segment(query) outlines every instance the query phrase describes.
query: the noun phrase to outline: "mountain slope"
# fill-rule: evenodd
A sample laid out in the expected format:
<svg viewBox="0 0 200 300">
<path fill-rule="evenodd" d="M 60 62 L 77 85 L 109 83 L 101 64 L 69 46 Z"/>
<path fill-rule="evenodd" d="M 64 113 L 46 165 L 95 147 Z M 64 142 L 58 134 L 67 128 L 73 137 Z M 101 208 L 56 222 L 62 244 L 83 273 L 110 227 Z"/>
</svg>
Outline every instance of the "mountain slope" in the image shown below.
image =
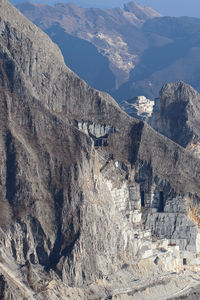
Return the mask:
<svg viewBox="0 0 200 300">
<path fill-rule="evenodd" d="M 109 89 L 105 84 L 102 89 L 111 93 L 123 83 L 128 80 L 130 70 L 134 67 L 138 60 L 138 56 L 147 46 L 147 42 L 144 36 L 139 29 L 147 19 L 161 16 L 150 8 L 144 8 L 137 4 L 131 2 L 123 7 L 124 9 L 119 8 L 102 10 L 93 8 L 81 8 L 73 4 L 57 4 L 53 7 L 45 5 L 39 5 L 28 3 L 21 4 L 16 7 L 33 22 L 43 30 L 49 34 L 49 29 L 54 26 L 58 27 L 74 37 L 83 39 L 93 44 L 100 54 L 108 58 L 110 71 L 114 74 L 108 77 Z M 86 76 L 82 77 L 89 83 Z M 115 76 L 115 82 L 113 83 L 113 75 Z M 93 78 L 93 73 L 90 74 L 91 78 Z M 50 37 L 55 38 L 50 33 Z M 82 72 L 82 74 L 78 73 L 78 75 L 84 75 Z M 89 60 L 91 56 L 88 54 Z M 105 75 L 107 71 L 105 67 Z M 57 41 L 59 46 L 61 44 Z"/>
<path fill-rule="evenodd" d="M 157 97 L 162 86 L 167 83 L 181 80 L 191 85 L 200 92 L 199 71 L 199 60 L 200 62 L 199 52 L 200 42 L 199 44 L 200 19 L 185 17 L 177 18 L 167 17 L 164 17 L 146 21 L 141 30 L 148 40 L 149 47 L 142 52 L 139 61 L 134 70 L 131 71 L 129 81 L 120 87 L 120 88 L 117 92 L 117 97 L 122 98 L 125 93 L 130 98 L 134 94 L 143 94 L 151 98 Z M 162 41 L 163 38 L 163 43 L 156 45 L 157 41 Z"/>
<path fill-rule="evenodd" d="M 120 297 L 122 293 L 145 297 L 150 294 L 155 295 L 155 287 L 159 289 L 158 295 L 171 295 L 183 290 L 185 285 L 195 286 L 197 282 L 195 278 L 182 274 L 180 278 L 173 274 L 177 265 L 183 271 L 183 258 L 187 254 L 192 259 L 188 261 L 188 268 L 192 268 L 193 258 L 199 269 L 198 226 L 198 216 L 200 187 L 199 183 L 200 169 L 200 162 L 181 147 L 157 133 L 147 124 L 126 115 L 109 95 L 90 88 L 67 67 L 59 49 L 42 31 L 32 24 L 20 13 L 5 0 L 0 0 L 0 103 L 1 107 L 0 130 L 0 158 L 1 190 L 0 246 L 1 297 L 17 299 L 72 299 Z M 174 253 L 170 248 L 171 239 L 175 239 L 178 245 Z"/>
<path fill-rule="evenodd" d="M 27 4 L 20 4 L 18 7 L 27 17 L 45 31 L 49 28 L 55 25 L 63 29 L 69 34 L 79 38 L 87 40 L 93 44 L 101 55 L 106 56 L 109 61 L 109 68 L 112 72 L 115 78 L 115 82 L 113 85 L 113 77 L 108 76 L 108 65 L 104 70 L 109 86 L 104 85 L 100 88 L 106 91 L 119 101 L 133 98 L 135 96 L 143 95 L 150 99 L 157 97 L 162 86 L 168 82 L 180 81 L 181 80 L 191 85 L 200 92 L 199 75 L 199 39 L 200 23 L 199 19 L 186 17 L 174 18 L 176 17 L 162 17 L 157 13 L 149 8 L 143 7 L 132 2 L 124 4 L 124 9 L 101 10 L 99 9 L 85 9 L 69 4 L 58 4 L 53 7 L 43 5 Z M 84 73 L 82 73 L 83 78 L 87 80 Z"/>
<path fill-rule="evenodd" d="M 100 90 L 110 90 L 115 84 L 115 78 L 113 74 L 109 68 L 109 62 L 107 58 L 100 54 L 94 46 L 90 43 L 84 40 L 80 39 L 68 34 L 61 28 L 57 25 L 50 27 L 46 32 L 60 48 L 64 57 L 65 61 L 72 70 L 82 78 L 91 86 Z"/>
</svg>

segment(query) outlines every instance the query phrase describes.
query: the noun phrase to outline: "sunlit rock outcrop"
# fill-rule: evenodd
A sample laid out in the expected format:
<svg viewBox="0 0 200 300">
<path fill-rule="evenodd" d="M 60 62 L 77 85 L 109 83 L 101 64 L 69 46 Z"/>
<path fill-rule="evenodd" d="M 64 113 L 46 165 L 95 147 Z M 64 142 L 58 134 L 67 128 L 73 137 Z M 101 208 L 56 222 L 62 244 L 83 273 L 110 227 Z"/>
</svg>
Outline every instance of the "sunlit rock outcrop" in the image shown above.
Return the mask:
<svg viewBox="0 0 200 300">
<path fill-rule="evenodd" d="M 148 99 L 144 96 L 137 96 L 139 97 L 134 97 L 134 98 L 120 103 L 120 107 L 128 114 L 135 118 L 137 118 L 146 121 L 150 118 L 153 110 L 154 102 L 153 100 Z"/>
</svg>

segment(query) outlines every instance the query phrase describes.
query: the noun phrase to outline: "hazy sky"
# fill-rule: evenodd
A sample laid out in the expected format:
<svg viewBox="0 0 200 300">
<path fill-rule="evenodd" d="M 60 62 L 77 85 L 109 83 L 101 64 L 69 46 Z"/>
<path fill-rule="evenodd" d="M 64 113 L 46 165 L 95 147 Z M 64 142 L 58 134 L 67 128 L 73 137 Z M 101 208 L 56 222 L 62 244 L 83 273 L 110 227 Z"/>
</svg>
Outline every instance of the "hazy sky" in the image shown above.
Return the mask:
<svg viewBox="0 0 200 300">
<path fill-rule="evenodd" d="M 153 8 L 159 12 L 164 15 L 175 16 L 191 16 L 200 18 L 200 0 L 135 0 L 135 2 L 140 4 L 144 6 L 149 6 Z M 27 1 L 39 3 L 47 3 L 52 4 L 56 2 L 73 2 L 79 5 L 89 7 L 98 7 L 102 8 L 107 7 L 111 8 L 112 7 L 117 7 L 121 6 L 126 2 L 130 2 L 130 0 L 11 0 L 12 3 L 23 2 Z"/>
<path fill-rule="evenodd" d="M 188 16 L 199 17 L 200 19 L 200 0 L 140 0 L 136 1 L 136 2 L 143 5 L 150 6 L 158 11 L 164 15 L 177 16 Z"/>
</svg>

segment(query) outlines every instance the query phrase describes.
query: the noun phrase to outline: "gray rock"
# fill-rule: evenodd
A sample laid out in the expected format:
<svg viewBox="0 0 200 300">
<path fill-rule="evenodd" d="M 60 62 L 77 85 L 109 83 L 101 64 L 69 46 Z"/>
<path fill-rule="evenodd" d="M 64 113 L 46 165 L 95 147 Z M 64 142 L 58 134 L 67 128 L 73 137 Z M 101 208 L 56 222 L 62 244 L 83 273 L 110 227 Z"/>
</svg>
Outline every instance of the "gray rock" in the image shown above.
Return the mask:
<svg viewBox="0 0 200 300">
<path fill-rule="evenodd" d="M 153 114 L 150 123 L 154 129 L 173 140 L 175 142 L 187 149 L 193 153 L 198 154 L 200 149 L 199 147 L 200 145 L 200 125 L 199 121 L 200 115 L 200 97 L 199 93 L 190 86 L 182 82 L 178 82 L 174 84 L 168 84 L 163 87 L 160 93 L 160 98 L 156 99 L 156 103 L 154 107 Z"/>
<path fill-rule="evenodd" d="M 156 220 L 150 232 L 147 221 L 152 209 L 171 209 L 169 203 L 171 198 L 176 198 L 177 205 L 172 204 L 173 220 L 178 219 L 178 211 L 184 212 L 183 220 L 189 227 L 191 246 L 198 241 L 197 230 L 192 231 L 192 227 L 197 228 L 198 217 L 189 223 L 188 218 L 190 208 L 195 207 L 198 211 L 200 188 L 199 184 L 200 162 L 181 147 L 156 132 L 147 124 L 126 115 L 109 95 L 90 88 L 65 65 L 59 49 L 45 34 L 32 24 L 5 0 L 0 0 L 0 115 L 0 201 L 2 217 L 0 219 L 0 271 L 3 276 L 0 288 L 4 294 L 4 285 L 8 286 L 9 297 L 15 299 L 71 299 L 98 298 L 105 299 L 113 295 L 121 295 L 122 291 L 129 293 L 139 287 L 147 283 L 149 288 L 161 285 L 157 277 L 152 284 L 150 279 L 154 274 L 168 276 L 171 271 L 166 268 L 167 259 L 173 261 L 174 257 L 170 251 L 165 257 L 156 247 L 162 238 L 183 238 L 176 234 L 165 232 L 153 242 L 153 235 L 157 230 L 161 218 Z M 155 264 L 153 260 L 159 255 L 160 264 Z M 164 202 L 157 196 L 162 190 Z M 144 192 L 144 198 L 142 202 L 140 193 Z M 166 223 L 171 222 L 172 217 L 168 217 Z M 181 208 L 183 198 L 185 209 Z M 160 294 L 165 292 L 161 289 Z"/>
</svg>

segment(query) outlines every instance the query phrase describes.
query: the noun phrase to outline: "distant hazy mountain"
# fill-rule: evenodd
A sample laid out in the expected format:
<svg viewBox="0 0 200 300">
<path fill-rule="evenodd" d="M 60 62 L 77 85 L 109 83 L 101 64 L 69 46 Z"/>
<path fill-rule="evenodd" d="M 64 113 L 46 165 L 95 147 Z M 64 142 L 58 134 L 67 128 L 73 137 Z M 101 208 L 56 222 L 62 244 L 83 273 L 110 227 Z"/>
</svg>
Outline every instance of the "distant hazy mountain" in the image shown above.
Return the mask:
<svg viewBox="0 0 200 300">
<path fill-rule="evenodd" d="M 87 41 L 73 36 L 68 34 L 65 30 L 56 24 L 46 30 L 46 33 L 51 37 L 54 42 L 58 44 L 64 56 L 65 60 L 69 67 L 73 69 L 73 71 L 86 81 L 89 85 L 97 89 L 110 91 L 115 84 L 115 79 L 114 75 L 109 68 L 109 62 L 108 58 L 98 53 L 97 48 L 91 43 Z"/>
<path fill-rule="evenodd" d="M 130 71 L 135 67 L 138 62 L 139 57 L 148 46 L 148 42 L 144 34 L 141 30 L 142 25 L 146 20 L 161 16 L 150 8 L 141 6 L 132 2 L 124 5 L 124 8 L 107 9 L 103 10 L 95 8 L 88 9 L 79 7 L 73 4 L 57 4 L 53 7 L 49 5 L 25 3 L 16 6 L 20 11 L 33 22 L 42 29 L 58 44 L 62 51 L 67 64 L 81 77 L 89 84 L 97 88 L 108 92 L 112 94 L 118 89 L 120 85 L 128 81 Z"/>
<path fill-rule="evenodd" d="M 125 93 L 129 98 L 134 94 L 138 95 L 143 94 L 151 98 L 157 96 L 162 85 L 168 82 L 178 81 L 182 80 L 191 85 L 200 92 L 200 19 L 185 17 L 180 18 L 164 17 L 147 21 L 143 26 L 141 30 L 147 39 L 149 47 L 142 54 L 139 61 L 134 70 L 131 71 L 129 81 L 120 87 L 120 88 L 116 93 L 116 97 L 121 98 Z"/>
<path fill-rule="evenodd" d="M 200 26 L 200 19 L 185 17 L 178 18 L 172 17 L 162 17 L 156 12 L 148 7 L 143 7 L 133 2 L 124 5 L 124 8 L 107 9 L 103 10 L 95 8 L 81 8 L 73 4 L 57 4 L 53 6 L 25 3 L 17 6 L 27 17 L 47 33 L 60 47 L 67 63 L 71 68 L 75 72 L 89 84 L 96 88 L 109 92 L 113 96 L 119 101 L 132 98 L 139 95 L 143 95 L 151 99 L 158 96 L 159 90 L 165 83 L 175 81 L 184 81 L 200 91 L 200 40 L 199 36 Z"/>
<path fill-rule="evenodd" d="M 102 0 L 68 0 L 64 1 L 61 1 L 64 3 L 73 3 L 79 6 L 84 7 L 88 7 L 105 8 L 109 8 L 122 6 L 128 0 L 108 0 L 110 1 Z M 51 5 L 53 5 L 60 2 L 59 0 L 33 0 L 32 3 L 41 3 Z M 11 1 L 14 5 L 19 4 L 25 2 L 22 0 L 13 0 Z"/>
<path fill-rule="evenodd" d="M 139 4 L 143 6 L 147 6 L 151 7 L 155 10 L 160 12 L 163 16 L 174 16 L 178 17 L 181 16 L 200 17 L 200 0 L 170 0 L 166 1 L 156 0 L 138 0 Z M 79 6 L 84 7 L 109 8 L 118 7 L 122 7 L 128 0 L 108 0 L 110 1 L 104 0 L 64 0 L 61 2 L 68 3 L 73 3 Z M 32 0 L 33 3 L 54 4 L 62 1 L 56 0 Z M 10 0 L 14 5 L 25 2 L 22 0 Z"/>
</svg>

